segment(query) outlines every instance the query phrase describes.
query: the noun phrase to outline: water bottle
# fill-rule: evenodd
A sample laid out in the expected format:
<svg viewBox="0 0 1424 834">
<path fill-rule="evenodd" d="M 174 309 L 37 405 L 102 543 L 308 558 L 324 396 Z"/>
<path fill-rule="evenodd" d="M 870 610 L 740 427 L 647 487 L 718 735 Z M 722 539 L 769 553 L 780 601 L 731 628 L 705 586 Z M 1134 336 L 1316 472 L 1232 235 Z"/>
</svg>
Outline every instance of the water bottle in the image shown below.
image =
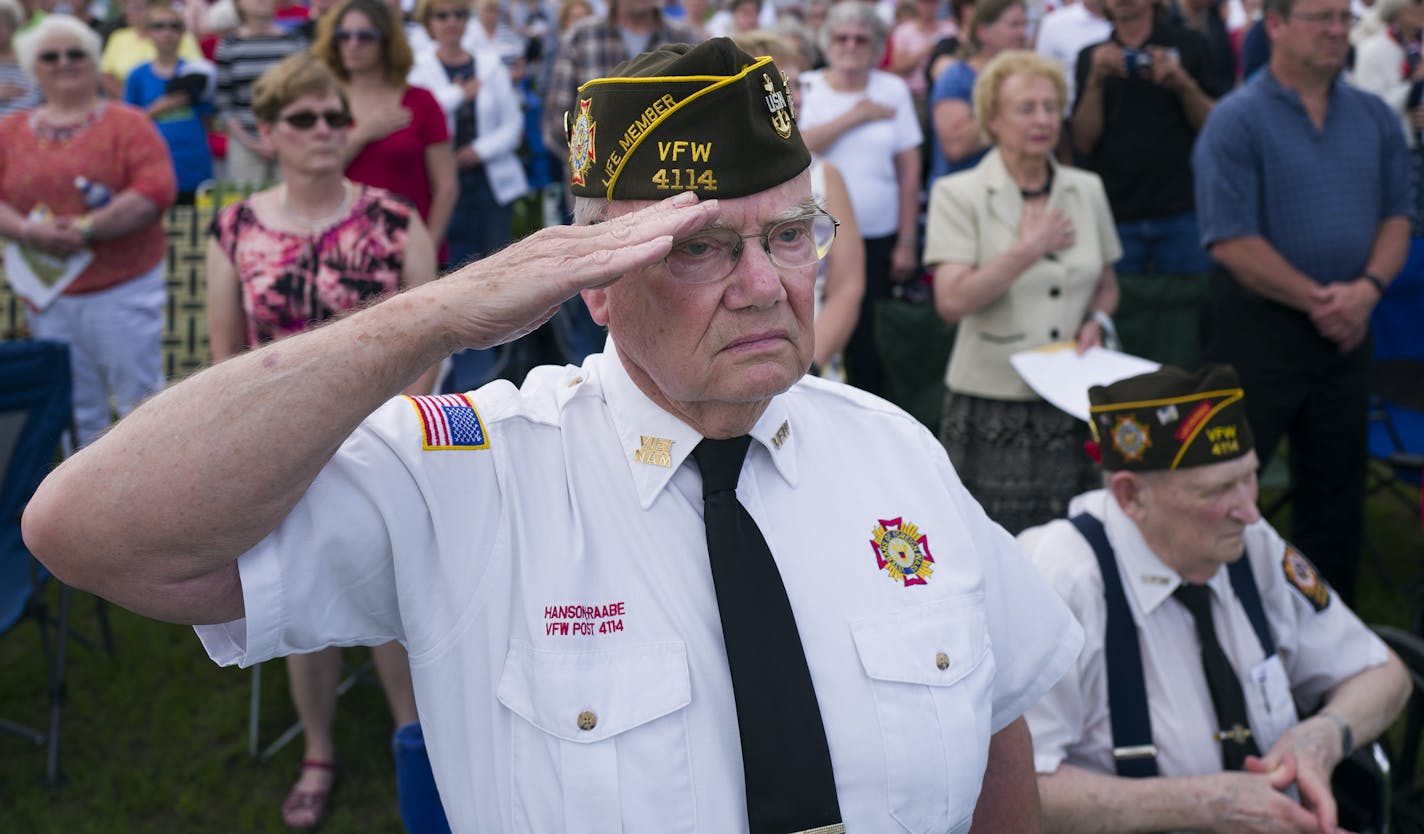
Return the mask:
<svg viewBox="0 0 1424 834">
<path fill-rule="evenodd" d="M 90 180 L 84 176 L 75 177 L 74 184 L 79 191 L 83 198 L 86 209 L 96 210 L 106 205 L 111 201 L 113 194 L 109 187 L 100 182 Z"/>
</svg>

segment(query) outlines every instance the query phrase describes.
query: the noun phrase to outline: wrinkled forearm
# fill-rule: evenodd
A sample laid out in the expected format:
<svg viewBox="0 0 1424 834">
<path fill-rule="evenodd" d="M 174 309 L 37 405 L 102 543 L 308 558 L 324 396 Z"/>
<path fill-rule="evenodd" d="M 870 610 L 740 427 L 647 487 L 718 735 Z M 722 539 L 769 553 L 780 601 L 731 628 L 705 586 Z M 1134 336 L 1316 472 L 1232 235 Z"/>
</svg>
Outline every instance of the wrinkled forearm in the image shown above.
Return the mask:
<svg viewBox="0 0 1424 834">
<path fill-rule="evenodd" d="M 1046 834 L 1123 834 L 1200 828 L 1204 823 L 1203 816 L 1210 807 L 1207 783 L 1194 777 L 1129 779 L 1097 773 L 1063 763 L 1054 773 L 1037 775 Z"/>
</svg>

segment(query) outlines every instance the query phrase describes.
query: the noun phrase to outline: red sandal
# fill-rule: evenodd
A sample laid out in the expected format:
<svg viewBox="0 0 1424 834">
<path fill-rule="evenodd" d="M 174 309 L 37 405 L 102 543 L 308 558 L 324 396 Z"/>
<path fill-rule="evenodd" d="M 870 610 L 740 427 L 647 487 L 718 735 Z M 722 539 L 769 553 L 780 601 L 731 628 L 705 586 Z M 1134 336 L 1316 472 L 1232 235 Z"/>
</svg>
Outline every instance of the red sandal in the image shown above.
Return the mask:
<svg viewBox="0 0 1424 834">
<path fill-rule="evenodd" d="M 303 760 L 300 765 L 301 772 L 311 769 L 327 771 L 332 774 L 332 780 L 324 790 L 313 791 L 300 789 L 300 780 L 291 790 L 284 801 L 281 810 L 283 822 L 290 828 L 297 830 L 314 830 L 324 822 L 332 787 L 335 781 L 336 766 L 334 762 L 313 760 Z"/>
</svg>

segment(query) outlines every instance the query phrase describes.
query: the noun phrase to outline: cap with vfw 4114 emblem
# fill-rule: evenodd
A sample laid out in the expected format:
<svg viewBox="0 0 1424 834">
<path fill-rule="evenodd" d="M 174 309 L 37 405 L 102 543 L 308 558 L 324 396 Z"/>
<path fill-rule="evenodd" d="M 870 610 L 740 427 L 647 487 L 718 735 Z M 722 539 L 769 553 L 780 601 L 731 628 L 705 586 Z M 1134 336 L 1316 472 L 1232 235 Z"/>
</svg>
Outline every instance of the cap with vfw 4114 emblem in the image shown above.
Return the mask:
<svg viewBox="0 0 1424 834">
<path fill-rule="evenodd" d="M 660 199 L 685 190 L 710 198 L 736 198 L 758 193 L 792 179 L 810 165 L 810 155 L 801 138 L 787 79 L 770 57 L 752 57 L 735 46 L 729 38 L 715 38 L 697 45 L 671 44 L 643 54 L 619 66 L 610 77 L 594 79 L 580 86 L 575 109 L 564 116 L 569 145 L 571 191 L 577 196 L 611 199 Z"/>
</svg>

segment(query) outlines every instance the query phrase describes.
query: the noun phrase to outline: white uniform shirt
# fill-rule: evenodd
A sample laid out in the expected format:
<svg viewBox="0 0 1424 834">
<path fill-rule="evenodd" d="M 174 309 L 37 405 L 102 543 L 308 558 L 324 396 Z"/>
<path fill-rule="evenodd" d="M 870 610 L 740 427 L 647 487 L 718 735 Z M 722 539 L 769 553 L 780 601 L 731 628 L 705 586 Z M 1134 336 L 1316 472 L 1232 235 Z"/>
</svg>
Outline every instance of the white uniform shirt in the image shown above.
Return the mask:
<svg viewBox="0 0 1424 834">
<path fill-rule="evenodd" d="M 1263 520 L 1246 528 L 1245 545 L 1280 662 L 1265 664 L 1261 644 L 1241 604 L 1236 600 L 1227 569 L 1219 570 L 1210 582 L 1216 632 L 1242 683 L 1253 736 L 1264 754 L 1286 729 L 1297 722 L 1295 702 L 1309 712 L 1335 684 L 1386 660 L 1386 647 L 1331 591 L 1328 605 L 1320 611 L 1285 577 L 1286 542 Z M 1137 527 L 1105 490 L 1079 495 L 1070 505 L 1069 516 L 1085 511 L 1103 520 L 1142 646 L 1145 683 L 1158 766 L 1161 776 L 1198 775 L 1222 771 L 1221 750 L 1211 735 L 1219 729 L 1200 659 L 1200 649 L 1191 614 L 1171 596 L 1182 580 L 1150 550 Z M 1064 762 L 1099 773 L 1114 774 L 1104 651 L 1106 609 L 1102 576 L 1090 546 L 1069 521 L 1060 520 L 1021 532 L 1019 539 L 1039 570 L 1073 610 L 1086 633 L 1085 647 L 1072 670 L 1027 715 L 1034 743 L 1036 771 L 1051 774 Z"/>
<path fill-rule="evenodd" d="M 281 526 L 239 560 L 247 619 L 197 630 L 215 661 L 246 665 L 287 653 L 400 639 L 408 646 L 420 712 L 439 789 L 455 832 L 739 832 L 747 828 L 737 719 L 706 548 L 699 474 L 687 458 L 700 436 L 641 394 L 613 354 L 595 354 L 580 368 L 541 368 L 519 390 L 499 381 L 472 395 L 489 441 L 486 450 L 424 451 L 415 406 L 402 397 L 386 404 L 354 433 Z M 1081 630 L 1008 535 L 986 517 L 959 482 L 936 440 L 902 411 L 852 389 L 811 379 L 775 399 L 757 425 L 737 493 L 768 539 L 793 607 L 824 720 L 844 821 L 851 832 L 966 832 L 976 802 L 990 736 L 1021 715 L 1071 664 L 1081 645 Z M 874 541 L 901 532 L 924 559 L 897 579 L 881 567 Z"/>
</svg>

